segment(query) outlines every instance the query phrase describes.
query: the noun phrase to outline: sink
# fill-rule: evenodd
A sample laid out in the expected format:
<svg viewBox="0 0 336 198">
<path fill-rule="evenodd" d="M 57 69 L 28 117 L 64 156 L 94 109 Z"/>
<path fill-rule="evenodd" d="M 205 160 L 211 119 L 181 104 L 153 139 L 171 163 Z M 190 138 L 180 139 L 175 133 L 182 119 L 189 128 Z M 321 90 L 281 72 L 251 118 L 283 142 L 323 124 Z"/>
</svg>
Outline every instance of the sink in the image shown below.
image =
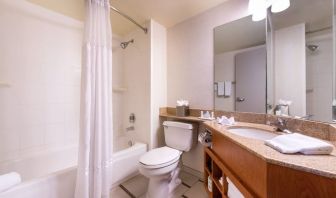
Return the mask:
<svg viewBox="0 0 336 198">
<path fill-rule="evenodd" d="M 268 140 L 273 138 L 279 135 L 265 130 L 252 128 L 231 128 L 233 129 L 228 129 L 229 132 L 237 135 L 249 138 L 263 140 Z"/>
</svg>

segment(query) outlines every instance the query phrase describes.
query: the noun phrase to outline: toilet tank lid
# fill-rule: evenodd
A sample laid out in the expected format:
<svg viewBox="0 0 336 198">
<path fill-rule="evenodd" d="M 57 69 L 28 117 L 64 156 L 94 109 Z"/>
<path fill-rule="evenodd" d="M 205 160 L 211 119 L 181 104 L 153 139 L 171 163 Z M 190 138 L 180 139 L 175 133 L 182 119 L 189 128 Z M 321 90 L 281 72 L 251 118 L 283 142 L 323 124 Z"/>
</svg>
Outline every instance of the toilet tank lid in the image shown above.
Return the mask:
<svg viewBox="0 0 336 198">
<path fill-rule="evenodd" d="M 175 127 L 185 129 L 193 129 L 193 125 L 188 123 L 177 122 L 173 121 L 164 121 L 163 124 L 163 126 L 171 127 Z"/>
</svg>

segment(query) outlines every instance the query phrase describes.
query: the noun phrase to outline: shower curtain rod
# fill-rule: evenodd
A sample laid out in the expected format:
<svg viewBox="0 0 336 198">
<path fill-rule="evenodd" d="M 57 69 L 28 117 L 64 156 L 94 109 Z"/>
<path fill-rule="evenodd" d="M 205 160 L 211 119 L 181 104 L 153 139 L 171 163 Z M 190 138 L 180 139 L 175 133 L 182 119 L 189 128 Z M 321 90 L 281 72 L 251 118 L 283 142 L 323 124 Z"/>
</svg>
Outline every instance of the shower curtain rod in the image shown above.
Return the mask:
<svg viewBox="0 0 336 198">
<path fill-rule="evenodd" d="M 142 26 L 133 19 L 116 8 L 110 5 L 110 9 L 112 9 L 114 11 L 118 13 L 133 23 L 143 30 L 146 35 L 148 30 L 148 29 Z"/>
</svg>

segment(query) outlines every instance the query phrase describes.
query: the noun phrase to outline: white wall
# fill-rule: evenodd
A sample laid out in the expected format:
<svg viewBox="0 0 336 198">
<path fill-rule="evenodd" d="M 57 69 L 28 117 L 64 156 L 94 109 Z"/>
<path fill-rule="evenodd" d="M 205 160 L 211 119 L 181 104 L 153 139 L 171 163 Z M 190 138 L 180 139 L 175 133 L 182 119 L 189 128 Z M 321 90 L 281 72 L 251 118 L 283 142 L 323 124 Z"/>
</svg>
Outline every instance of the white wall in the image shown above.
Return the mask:
<svg viewBox="0 0 336 198">
<path fill-rule="evenodd" d="M 151 141 L 149 147 L 154 148 L 158 146 L 163 134 L 161 130 L 159 115 L 159 108 L 167 106 L 167 33 L 166 28 L 155 21 L 151 20 L 150 23 L 151 53 L 151 115 Z"/>
<path fill-rule="evenodd" d="M 249 48 L 232 51 L 219 54 L 215 54 L 214 59 L 215 75 L 214 73 L 215 82 L 219 82 L 230 81 L 234 82 L 236 80 L 235 77 L 235 56 L 240 53 L 256 49 L 263 47 L 265 47 L 265 45 L 260 45 L 262 46 L 251 47 Z M 236 102 L 235 84 L 232 84 L 232 89 L 231 96 L 229 97 L 219 96 L 218 97 L 216 92 L 214 96 L 215 98 L 215 109 L 220 110 L 231 111 L 235 111 L 235 100 Z"/>
<path fill-rule="evenodd" d="M 82 24 L 74 20 L 22 1 L 8 1 L 2 0 L 0 4 L 0 81 L 10 84 L 9 88 L 0 87 L 0 161 L 23 157 L 29 154 L 54 148 L 59 148 L 69 145 L 76 145 L 78 141 L 79 106 L 81 61 L 82 29 Z"/>
<path fill-rule="evenodd" d="M 274 68 L 275 78 L 274 82 L 275 90 L 275 102 L 277 103 L 279 99 L 288 100 L 292 101 L 292 105 L 290 107 L 290 115 L 305 116 L 306 114 L 306 53 L 305 34 L 305 25 L 303 24 L 296 25 L 277 30 L 275 32 L 275 50 L 274 59 L 275 63 Z"/>
<path fill-rule="evenodd" d="M 331 105 L 332 107 L 332 83 L 333 63 L 333 57 L 332 34 L 330 33 L 321 35 L 308 37 L 307 45 L 311 44 L 316 45 L 319 47 L 314 53 L 307 49 L 306 51 L 307 55 L 307 95 L 307 115 L 313 115 L 312 119 L 318 120 L 327 121 L 331 122 L 332 116 Z"/>
<path fill-rule="evenodd" d="M 167 40 L 168 47 L 167 56 L 167 105 L 174 107 L 177 99 L 183 98 L 189 100 L 192 108 L 213 109 L 214 105 L 213 90 L 214 69 L 213 30 L 215 27 L 232 21 L 244 17 L 248 15 L 247 9 L 248 1 L 244 0 L 236 0 L 232 1 L 228 1 L 216 7 L 176 25 L 168 29 Z M 198 171 L 203 172 L 203 149 L 201 145 L 197 143 L 197 147 L 188 152 L 183 155 L 183 164 Z"/>
<path fill-rule="evenodd" d="M 192 108 L 212 109 L 214 105 L 213 92 L 213 67 L 214 63 L 213 44 L 213 28 L 231 21 L 247 16 L 247 9 L 248 1 L 244 0 L 236 0 L 232 1 L 228 1 L 218 6 L 168 29 L 168 63 L 167 78 L 168 82 L 167 92 L 168 106 L 175 106 L 176 100 L 182 98 L 189 100 Z"/>
</svg>

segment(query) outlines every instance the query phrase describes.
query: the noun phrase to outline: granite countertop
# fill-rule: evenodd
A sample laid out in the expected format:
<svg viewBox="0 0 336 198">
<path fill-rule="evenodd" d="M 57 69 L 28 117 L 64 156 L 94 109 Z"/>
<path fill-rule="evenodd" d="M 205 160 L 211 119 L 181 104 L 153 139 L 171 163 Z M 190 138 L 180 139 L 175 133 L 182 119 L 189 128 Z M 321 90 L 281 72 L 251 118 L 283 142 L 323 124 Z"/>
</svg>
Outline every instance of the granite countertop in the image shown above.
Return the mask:
<svg viewBox="0 0 336 198">
<path fill-rule="evenodd" d="M 253 139 L 241 136 L 228 132 L 227 130 L 233 127 L 246 127 L 262 129 L 272 132 L 276 133 L 275 128 L 267 125 L 259 124 L 247 123 L 239 122 L 233 126 L 225 126 L 218 124 L 214 121 L 209 121 L 204 123 L 209 129 L 215 130 L 222 134 L 244 148 L 251 152 L 270 163 L 288 167 L 295 169 L 304 171 L 327 177 L 336 179 L 336 149 L 329 155 L 314 155 L 292 154 L 283 154 L 275 150 L 270 147 L 265 145 L 263 140 Z M 328 141 L 335 146 L 336 146 L 336 142 L 332 142 Z"/>
</svg>

